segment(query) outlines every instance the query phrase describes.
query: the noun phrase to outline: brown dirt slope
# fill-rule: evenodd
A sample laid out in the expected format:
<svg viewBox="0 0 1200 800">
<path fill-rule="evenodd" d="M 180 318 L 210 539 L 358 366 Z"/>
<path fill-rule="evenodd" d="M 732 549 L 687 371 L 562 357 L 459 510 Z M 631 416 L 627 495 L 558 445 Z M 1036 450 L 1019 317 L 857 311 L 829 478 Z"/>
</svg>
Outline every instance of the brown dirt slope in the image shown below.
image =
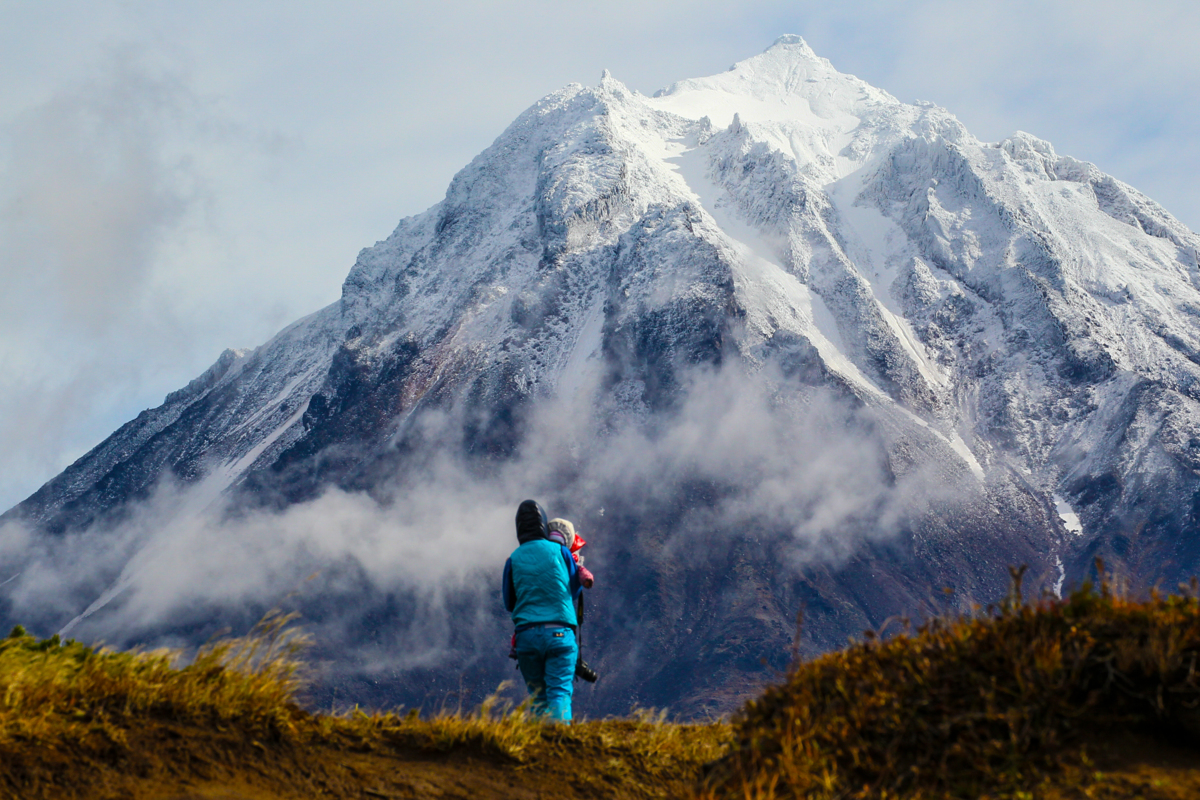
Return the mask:
<svg viewBox="0 0 1200 800">
<path fill-rule="evenodd" d="M 451 742 L 440 752 L 434 740 L 419 744 L 381 728 L 316 735 L 304 741 L 260 741 L 240 730 L 215 730 L 164 721 L 148 721 L 124 731 L 118 742 L 102 735 L 57 746 L 40 743 L 8 744 L 0 750 L 0 795 L 7 798 L 127 798 L 131 800 L 179 800 L 197 798 L 252 800 L 291 800 L 295 798 L 556 798 L 663 798 L 689 795 L 705 760 L 715 757 L 728 730 L 723 726 L 681 726 L 650 719 L 626 721 L 587 722 L 570 727 L 536 727 L 536 740 L 527 742 L 519 756 L 505 753 L 486 740 Z"/>
<path fill-rule="evenodd" d="M 101 737 L 56 748 L 39 742 L 5 746 L 0 753 L 0 796 L 7 798 L 81 798 L 136 800 L 295 800 L 299 798 L 411 798 L 547 800 L 695 797 L 705 758 L 721 751 L 719 740 L 729 735 L 721 726 L 671 726 L 647 719 L 585 723 L 569 728 L 549 728 L 517 758 L 480 743 L 460 742 L 441 752 L 384 736 L 368 737 L 346 734 L 305 742 L 261 742 L 237 730 L 221 731 L 162 721 L 139 725 L 119 743 Z M 981 796 L 1062 800 L 1192 800 L 1200 796 L 1200 749 L 1167 735 L 1166 731 L 1106 731 L 1087 740 L 1087 766 L 1064 772 L 1032 791 Z M 685 740 L 708 743 L 685 758 Z"/>
</svg>

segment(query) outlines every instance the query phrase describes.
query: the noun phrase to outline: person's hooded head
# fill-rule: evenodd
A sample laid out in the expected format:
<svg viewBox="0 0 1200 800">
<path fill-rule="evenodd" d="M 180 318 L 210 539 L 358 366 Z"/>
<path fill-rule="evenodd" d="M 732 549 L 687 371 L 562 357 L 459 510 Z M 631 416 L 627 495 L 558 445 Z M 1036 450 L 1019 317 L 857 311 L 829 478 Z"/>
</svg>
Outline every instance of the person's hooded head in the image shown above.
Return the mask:
<svg viewBox="0 0 1200 800">
<path fill-rule="evenodd" d="M 548 528 L 548 521 L 546 512 L 542 509 L 538 503 L 532 500 L 525 500 L 519 505 L 516 515 L 516 530 L 519 543 L 524 544 L 528 542 L 547 538 Z"/>
</svg>

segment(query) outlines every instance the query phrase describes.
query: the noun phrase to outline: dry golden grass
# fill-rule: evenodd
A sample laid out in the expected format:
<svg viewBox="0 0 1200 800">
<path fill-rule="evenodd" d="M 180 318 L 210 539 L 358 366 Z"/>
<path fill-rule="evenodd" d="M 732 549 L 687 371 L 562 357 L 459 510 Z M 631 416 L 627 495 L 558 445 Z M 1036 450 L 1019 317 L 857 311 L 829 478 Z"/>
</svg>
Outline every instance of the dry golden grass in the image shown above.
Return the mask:
<svg viewBox="0 0 1200 800">
<path fill-rule="evenodd" d="M 295 703 L 303 640 L 286 616 L 272 614 L 247 637 L 223 641 L 202 649 L 190 663 L 179 667 L 179 652 L 111 652 L 52 637 L 40 642 L 18 629 L 0 643 L 0 797 L 158 797 L 163 781 L 190 780 L 188 770 L 241 787 L 239 797 L 305 797 L 309 792 L 358 797 L 365 784 L 382 785 L 423 757 L 436 773 L 440 759 L 462 757 L 476 760 L 472 769 L 488 787 L 519 769 L 524 786 L 566 784 L 581 792 L 624 797 L 679 797 L 691 791 L 703 765 L 721 755 L 730 735 L 727 724 L 690 725 L 668 722 L 664 715 L 641 711 L 629 719 L 588 721 L 569 726 L 546 725 L 529 715 L 526 705 L 513 707 L 494 695 L 472 713 L 443 713 L 422 718 L 418 712 L 312 714 Z M 262 794 L 249 794 L 253 776 L 270 775 Z"/>
<path fill-rule="evenodd" d="M 1159 729 L 1195 730 L 1200 699 L 1200 603 L 1190 594 L 1136 601 L 1118 596 L 1104 583 L 1098 592 L 1088 585 L 1062 600 L 1047 598 L 1032 606 L 1019 601 L 1020 572 L 1014 572 L 1014 594 L 998 609 L 961 618 L 931 620 L 916 631 L 884 641 L 868 635 L 863 642 L 796 666 L 785 682 L 747 705 L 734 721 L 734 749 L 710 776 L 705 795 L 712 798 L 827 798 L 1058 797 L 1064 787 L 1082 792 L 1098 780 L 1088 756 L 1087 743 L 1152 723 Z"/>
<path fill-rule="evenodd" d="M 71 641 L 60 642 L 57 635 L 39 642 L 18 626 L 0 645 L 0 744 L 18 741 L 77 741 L 99 731 L 118 741 L 122 736 L 122 721 L 143 716 L 207 725 L 235 723 L 258 736 L 273 738 L 297 735 L 297 724 L 307 716 L 292 700 L 298 686 L 296 653 L 305 640 L 290 624 L 292 618 L 271 613 L 246 637 L 226 640 L 201 649 L 191 664 L 176 669 L 179 652 L 112 652 Z"/>
<path fill-rule="evenodd" d="M 18 630 L 0 642 L 0 798 L 171 798 L 414 797 L 431 796 L 598 798 L 696 798 L 749 800 L 891 798 L 1159 798 L 1163 800 L 1200 796 L 1200 761 L 1184 733 L 1200 731 L 1200 608 L 1194 586 L 1177 596 L 1136 601 L 1116 595 L 1107 585 L 1030 605 L 1019 602 L 1019 586 L 1000 608 L 933 622 L 883 642 L 877 636 L 794 667 L 784 682 L 746 705 L 732 723 L 684 724 L 668 721 L 664 712 L 636 711 L 631 717 L 548 726 L 494 696 L 472 713 L 310 713 L 295 703 L 301 638 L 284 615 L 270 616 L 248 637 L 215 643 L 181 666 L 178 654 L 106 652 L 53 638 L 40 642 Z M 1147 725 L 1180 732 L 1172 745 L 1144 732 Z"/>
<path fill-rule="evenodd" d="M 324 715 L 313 718 L 325 741 L 342 737 L 361 747 L 385 744 L 401 751 L 437 754 L 468 752 L 524 771 L 534 783 L 539 775 L 572 782 L 580 791 L 591 789 L 603 792 L 600 796 L 659 797 L 679 798 L 691 794 L 704 766 L 724 754 L 730 740 L 730 725 L 718 721 L 696 724 L 669 721 L 664 711 L 636 710 L 628 719 L 583 720 L 568 726 L 548 724 L 530 715 L 526 703 L 514 707 L 499 699 L 499 690 L 472 714 L 444 713 L 423 719 L 415 709 L 406 714 L 353 712 L 346 715 Z"/>
</svg>

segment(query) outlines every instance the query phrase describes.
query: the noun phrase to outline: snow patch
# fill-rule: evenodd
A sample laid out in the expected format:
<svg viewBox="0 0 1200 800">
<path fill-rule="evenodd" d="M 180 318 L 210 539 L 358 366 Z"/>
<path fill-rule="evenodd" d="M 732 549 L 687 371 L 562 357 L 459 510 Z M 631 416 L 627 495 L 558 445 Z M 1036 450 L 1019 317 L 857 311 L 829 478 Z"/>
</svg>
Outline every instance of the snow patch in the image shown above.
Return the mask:
<svg viewBox="0 0 1200 800">
<path fill-rule="evenodd" d="M 737 253 L 740 269 L 735 272 L 735 289 L 747 314 L 747 324 L 762 339 L 769 338 L 778 328 L 786 328 L 807 338 L 830 370 L 874 394 L 887 396 L 847 357 L 835 319 L 822 300 L 785 267 L 778 255 L 781 245 L 772 242 L 760 231 L 743 220 L 725 205 L 724 190 L 710 179 L 708 155 L 701 147 L 686 150 L 670 158 L 691 195 L 712 219 L 723 240 Z"/>
<path fill-rule="evenodd" d="M 892 288 L 898 275 L 898 265 L 904 263 L 911 248 L 907 237 L 898 225 L 874 208 L 858 199 L 863 187 L 864 173 L 860 171 L 825 186 L 825 190 L 843 222 L 840 230 L 847 252 L 861 276 L 867 281 L 880 308 L 881 315 L 911 358 L 926 381 L 932 386 L 943 387 L 949 384 L 949 378 L 930 358 L 911 324 L 903 315 L 903 310 L 893 297 Z"/>
<path fill-rule="evenodd" d="M 591 305 L 574 346 L 569 352 L 569 357 L 559 373 L 557 388 L 561 397 L 571 399 L 584 387 L 591 366 L 598 364 L 601 355 L 602 337 L 605 318 L 603 304 L 598 303 Z"/>
<path fill-rule="evenodd" d="M 1053 498 L 1055 503 L 1056 511 L 1064 526 L 1071 533 L 1077 535 L 1083 534 L 1083 528 L 1078 516 L 1072 506 L 1060 494 L 1054 493 Z"/>
</svg>

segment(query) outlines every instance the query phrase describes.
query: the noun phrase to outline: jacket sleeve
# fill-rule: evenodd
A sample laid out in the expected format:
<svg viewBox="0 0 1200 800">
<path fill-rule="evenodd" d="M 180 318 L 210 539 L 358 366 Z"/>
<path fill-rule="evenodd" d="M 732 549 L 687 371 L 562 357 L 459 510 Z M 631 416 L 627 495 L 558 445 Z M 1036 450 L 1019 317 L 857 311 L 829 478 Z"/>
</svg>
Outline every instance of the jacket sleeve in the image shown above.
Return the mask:
<svg viewBox="0 0 1200 800">
<path fill-rule="evenodd" d="M 502 581 L 502 597 L 505 609 L 510 613 L 515 609 L 516 598 L 515 587 L 513 582 L 511 558 L 509 558 L 505 564 Z"/>
<path fill-rule="evenodd" d="M 561 551 L 564 558 L 568 576 L 568 586 L 570 595 L 573 601 L 579 597 L 582 591 L 582 585 L 579 570 L 570 551 L 566 546 L 562 546 Z"/>
</svg>

